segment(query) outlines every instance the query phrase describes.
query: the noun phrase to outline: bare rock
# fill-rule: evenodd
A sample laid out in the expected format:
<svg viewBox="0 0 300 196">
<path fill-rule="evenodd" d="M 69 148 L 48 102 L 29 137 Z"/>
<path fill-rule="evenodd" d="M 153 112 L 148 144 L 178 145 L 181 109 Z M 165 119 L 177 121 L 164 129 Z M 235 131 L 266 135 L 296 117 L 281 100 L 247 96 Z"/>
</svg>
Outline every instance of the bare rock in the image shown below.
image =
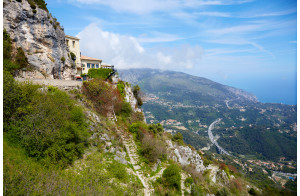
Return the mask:
<svg viewBox="0 0 300 196">
<path fill-rule="evenodd" d="M 4 0 L 3 5 L 3 25 L 7 32 L 9 33 L 15 49 L 21 47 L 25 53 L 31 66 L 35 68 L 35 69 L 42 74 L 32 73 L 27 77 L 40 78 L 47 78 L 51 79 L 59 77 L 59 72 L 60 70 L 62 79 L 70 80 L 71 76 L 75 74 L 76 68 L 72 69 L 72 60 L 68 57 L 69 50 L 65 42 L 65 35 L 64 30 L 47 11 L 36 7 L 36 13 L 34 13 L 28 2 L 24 0 L 21 2 L 8 0 Z M 63 64 L 60 58 L 65 57 L 65 61 Z"/>
</svg>

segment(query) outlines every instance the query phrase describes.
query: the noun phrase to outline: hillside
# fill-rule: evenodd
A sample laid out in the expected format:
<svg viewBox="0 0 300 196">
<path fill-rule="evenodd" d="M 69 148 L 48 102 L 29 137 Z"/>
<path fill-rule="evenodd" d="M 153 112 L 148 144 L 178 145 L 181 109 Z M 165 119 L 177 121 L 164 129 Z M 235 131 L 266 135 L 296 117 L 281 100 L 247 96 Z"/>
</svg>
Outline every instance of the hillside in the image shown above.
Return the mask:
<svg viewBox="0 0 300 196">
<path fill-rule="evenodd" d="M 159 123 L 145 124 L 145 116 L 142 109 L 141 89 L 115 76 L 110 80 L 101 79 L 97 74 L 81 84 L 52 79 L 58 76 L 58 68 L 62 68 L 65 80 L 70 79 L 72 69 L 68 56 L 68 51 L 62 38 L 64 34 L 63 29 L 48 11 L 44 0 L 5 0 L 4 5 L 5 30 L 3 32 L 3 178 L 3 195 L 168 195 L 296 195 L 296 180 L 289 180 L 286 176 L 279 182 L 269 178 L 260 167 L 251 167 L 251 172 L 247 167 L 248 162 L 237 160 L 231 156 L 214 154 L 209 151 L 204 152 L 184 142 L 185 135 L 193 132 L 180 126 L 176 127 L 185 133 L 171 133 Z M 203 79 L 193 78 L 195 82 L 187 83 L 185 87 L 197 82 L 202 82 L 202 90 L 194 94 L 207 98 L 204 103 L 212 105 L 195 104 L 185 108 L 201 108 L 208 111 L 202 115 L 201 121 L 209 123 L 219 115 L 213 113 L 226 107 L 230 111 L 241 105 L 230 105 L 226 102 L 219 106 L 215 102 L 221 103 L 220 99 L 236 99 L 238 104 L 256 103 L 256 98 L 244 92 Z M 25 69 L 32 72 L 31 78 L 49 78 L 46 80 L 20 80 L 16 77 Z M 152 106 L 157 106 L 155 115 L 159 116 L 162 106 L 153 101 Z M 172 92 L 166 91 L 165 100 L 171 93 L 177 93 L 174 85 Z M 185 111 L 178 111 L 177 116 L 184 119 Z M 266 113 L 273 111 L 271 106 L 267 106 Z M 168 109 L 163 111 L 172 112 L 172 108 L 167 104 Z M 214 88 L 208 93 L 203 93 L 210 87 Z M 150 102 L 145 102 L 145 108 L 151 106 Z M 152 113 L 146 109 L 147 119 Z M 199 129 L 196 136 L 203 138 Z M 287 123 L 287 119 L 279 117 L 281 121 Z M 212 129 L 222 129 L 226 126 L 219 126 Z M 196 90 L 198 88 L 192 87 L 188 91 Z M 37 52 L 31 53 L 38 48 L 42 49 Z M 192 110 L 187 113 L 195 116 Z M 178 105 L 180 97 L 176 97 Z M 189 104 L 196 98 L 192 97 Z M 60 85 L 51 86 L 57 82 Z M 187 93 L 184 89 L 180 93 Z M 235 123 L 229 119 L 228 123 Z M 221 115 L 230 115 L 230 112 Z M 172 74 L 173 79 L 177 73 Z M 249 136 L 245 134 L 243 139 Z M 164 94 L 162 90 L 158 93 Z"/>
<path fill-rule="evenodd" d="M 230 100 L 240 104 L 257 103 L 257 98 L 253 95 L 242 90 L 231 87 L 214 82 L 205 78 L 193 76 L 183 73 L 171 71 L 163 71 L 151 69 L 131 69 L 129 70 L 119 70 L 121 78 L 134 84 L 139 84 L 145 93 L 151 93 L 156 95 L 163 99 L 180 103 L 184 100 L 185 105 L 186 104 L 198 106 L 209 105 L 216 105 L 214 104 L 226 105 L 225 100 Z"/>
</svg>

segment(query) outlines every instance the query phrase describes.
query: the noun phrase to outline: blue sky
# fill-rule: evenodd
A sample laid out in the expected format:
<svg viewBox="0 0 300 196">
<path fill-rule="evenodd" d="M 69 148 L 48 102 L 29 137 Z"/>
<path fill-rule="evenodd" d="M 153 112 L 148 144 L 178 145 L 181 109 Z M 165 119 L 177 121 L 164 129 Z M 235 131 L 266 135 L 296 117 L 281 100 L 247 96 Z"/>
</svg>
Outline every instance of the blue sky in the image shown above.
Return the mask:
<svg viewBox="0 0 300 196">
<path fill-rule="evenodd" d="M 221 83 L 244 89 L 257 95 L 260 101 L 267 102 L 281 102 L 291 104 L 296 104 L 297 37 L 297 0 L 283 0 L 153 0 L 60 0 L 47 1 L 49 10 L 58 20 L 65 29 L 66 34 L 80 37 L 81 54 L 102 59 L 106 63 L 113 64 L 119 68 L 132 68 L 145 67 L 174 70 L 208 78 Z"/>
</svg>

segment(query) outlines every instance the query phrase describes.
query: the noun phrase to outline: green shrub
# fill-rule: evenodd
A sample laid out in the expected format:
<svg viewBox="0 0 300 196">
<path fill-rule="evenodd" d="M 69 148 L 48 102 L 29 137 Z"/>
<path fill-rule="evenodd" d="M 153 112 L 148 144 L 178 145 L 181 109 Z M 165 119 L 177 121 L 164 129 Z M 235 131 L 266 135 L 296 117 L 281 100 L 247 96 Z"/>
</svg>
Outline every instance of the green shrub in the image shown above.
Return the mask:
<svg viewBox="0 0 300 196">
<path fill-rule="evenodd" d="M 155 134 L 162 133 L 164 132 L 164 130 L 163 126 L 159 123 L 157 124 L 152 124 L 148 126 L 148 128 L 151 132 Z"/>
<path fill-rule="evenodd" d="M 34 10 L 36 9 L 36 5 L 34 0 L 28 0 L 28 4 L 29 3 L 31 8 Z"/>
<path fill-rule="evenodd" d="M 120 180 L 127 181 L 125 180 L 129 177 L 128 176 L 125 165 L 122 164 L 116 161 L 112 161 L 112 162 L 108 167 L 108 171 L 114 175 L 112 176 Z"/>
<path fill-rule="evenodd" d="M 9 33 L 6 32 L 6 29 L 3 29 L 3 59 L 7 59 L 10 60 L 11 58 L 12 45 Z"/>
<path fill-rule="evenodd" d="M 8 71 L 4 70 L 3 77 L 3 116 L 4 130 L 5 132 L 8 131 L 8 127 L 10 123 L 12 117 L 16 111 L 19 106 L 20 108 L 22 97 L 20 94 L 21 89 L 18 86 L 15 81 L 13 77 Z"/>
<path fill-rule="evenodd" d="M 141 97 L 140 93 L 141 95 L 140 88 L 138 85 L 135 85 L 133 88 L 133 92 L 135 99 L 136 97 L 137 103 L 137 104 L 139 107 L 143 105 L 143 101 L 142 101 Z"/>
<path fill-rule="evenodd" d="M 249 194 L 254 196 L 258 195 L 256 190 L 253 188 L 251 188 L 248 192 Z"/>
<path fill-rule="evenodd" d="M 202 186 L 196 185 L 197 184 L 192 184 L 191 189 L 191 196 L 196 196 L 205 195 L 205 193 Z"/>
<path fill-rule="evenodd" d="M 35 2 L 38 6 L 40 8 L 48 12 L 47 6 L 47 2 L 46 4 L 44 0 L 34 0 Z"/>
<path fill-rule="evenodd" d="M 186 187 L 187 187 L 191 186 L 194 182 L 193 178 L 192 177 L 188 177 L 188 179 L 187 177 L 184 183 Z"/>
<path fill-rule="evenodd" d="M 176 165 L 172 164 L 165 169 L 162 175 L 162 181 L 164 186 L 170 189 L 174 189 L 178 191 L 181 191 L 181 181 L 180 168 Z"/>
<path fill-rule="evenodd" d="M 88 76 L 91 78 L 93 78 L 106 79 L 112 71 L 112 69 L 108 69 L 100 68 L 98 69 L 92 68 L 88 70 Z"/>
<path fill-rule="evenodd" d="M 61 57 L 61 62 L 64 63 L 65 63 L 65 57 Z"/>
<path fill-rule="evenodd" d="M 229 191 L 225 188 L 223 186 L 223 188 L 218 191 L 217 190 L 216 196 L 229 196 L 230 195 Z"/>
<path fill-rule="evenodd" d="M 17 50 L 16 58 L 15 59 L 15 63 L 19 65 L 20 68 L 25 68 L 29 66 L 28 60 L 22 48 L 20 46 Z"/>
<path fill-rule="evenodd" d="M 146 130 L 147 128 L 147 124 L 143 123 L 145 122 L 137 121 L 139 122 L 132 123 L 129 128 L 129 131 L 132 133 L 136 133 L 139 131 L 137 130 L 144 129 Z"/>
<path fill-rule="evenodd" d="M 120 80 L 119 82 L 118 80 L 117 87 L 120 93 L 121 97 L 123 97 L 123 100 L 125 98 L 126 94 L 125 89 L 125 85 L 124 81 Z"/>
<path fill-rule="evenodd" d="M 46 166 L 55 165 L 60 167 L 64 167 L 71 163 L 77 158 L 81 156 L 85 147 L 86 141 L 88 134 L 83 111 L 79 107 L 75 105 L 66 92 L 61 91 L 53 87 L 49 87 L 48 92 L 44 93 L 37 91 L 38 86 L 29 84 L 17 84 L 10 78 L 6 78 L 8 84 L 5 88 L 11 88 L 10 92 L 4 91 L 5 103 L 5 108 L 8 109 L 4 116 L 7 123 L 6 129 L 11 140 L 18 141 L 25 149 L 28 155 L 42 161 Z M 16 91 L 17 92 L 13 97 L 12 93 Z"/>
<path fill-rule="evenodd" d="M 118 115 L 122 116 L 126 118 L 130 117 L 132 113 L 132 109 L 130 103 L 129 103 L 125 101 L 124 101 L 121 108 L 120 112 L 116 113 Z"/>
<path fill-rule="evenodd" d="M 20 69 L 20 65 L 16 64 L 17 63 L 10 61 L 12 60 L 4 59 L 3 62 L 3 70 L 4 70 L 8 72 L 10 73 L 8 74 L 13 74 L 15 70 L 16 70 Z"/>
<path fill-rule="evenodd" d="M 70 52 L 71 59 L 74 61 L 76 60 L 76 55 L 72 52 Z"/>
<path fill-rule="evenodd" d="M 183 137 L 181 133 L 179 132 L 178 132 L 172 136 L 172 140 L 179 143 L 180 144 L 184 144 L 183 139 Z"/>
</svg>

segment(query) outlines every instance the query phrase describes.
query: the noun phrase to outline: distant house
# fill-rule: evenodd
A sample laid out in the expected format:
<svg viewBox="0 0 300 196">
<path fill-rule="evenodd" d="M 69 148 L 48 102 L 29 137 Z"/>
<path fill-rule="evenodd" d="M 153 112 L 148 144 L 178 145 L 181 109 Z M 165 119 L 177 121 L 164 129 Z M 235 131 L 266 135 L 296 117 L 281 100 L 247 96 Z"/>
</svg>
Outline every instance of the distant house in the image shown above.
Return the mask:
<svg viewBox="0 0 300 196">
<path fill-rule="evenodd" d="M 102 59 L 101 61 L 101 59 L 91 58 L 93 57 L 83 56 L 82 54 L 81 59 L 81 63 L 82 73 L 87 74 L 89 69 L 92 68 L 101 68 Z"/>
</svg>

